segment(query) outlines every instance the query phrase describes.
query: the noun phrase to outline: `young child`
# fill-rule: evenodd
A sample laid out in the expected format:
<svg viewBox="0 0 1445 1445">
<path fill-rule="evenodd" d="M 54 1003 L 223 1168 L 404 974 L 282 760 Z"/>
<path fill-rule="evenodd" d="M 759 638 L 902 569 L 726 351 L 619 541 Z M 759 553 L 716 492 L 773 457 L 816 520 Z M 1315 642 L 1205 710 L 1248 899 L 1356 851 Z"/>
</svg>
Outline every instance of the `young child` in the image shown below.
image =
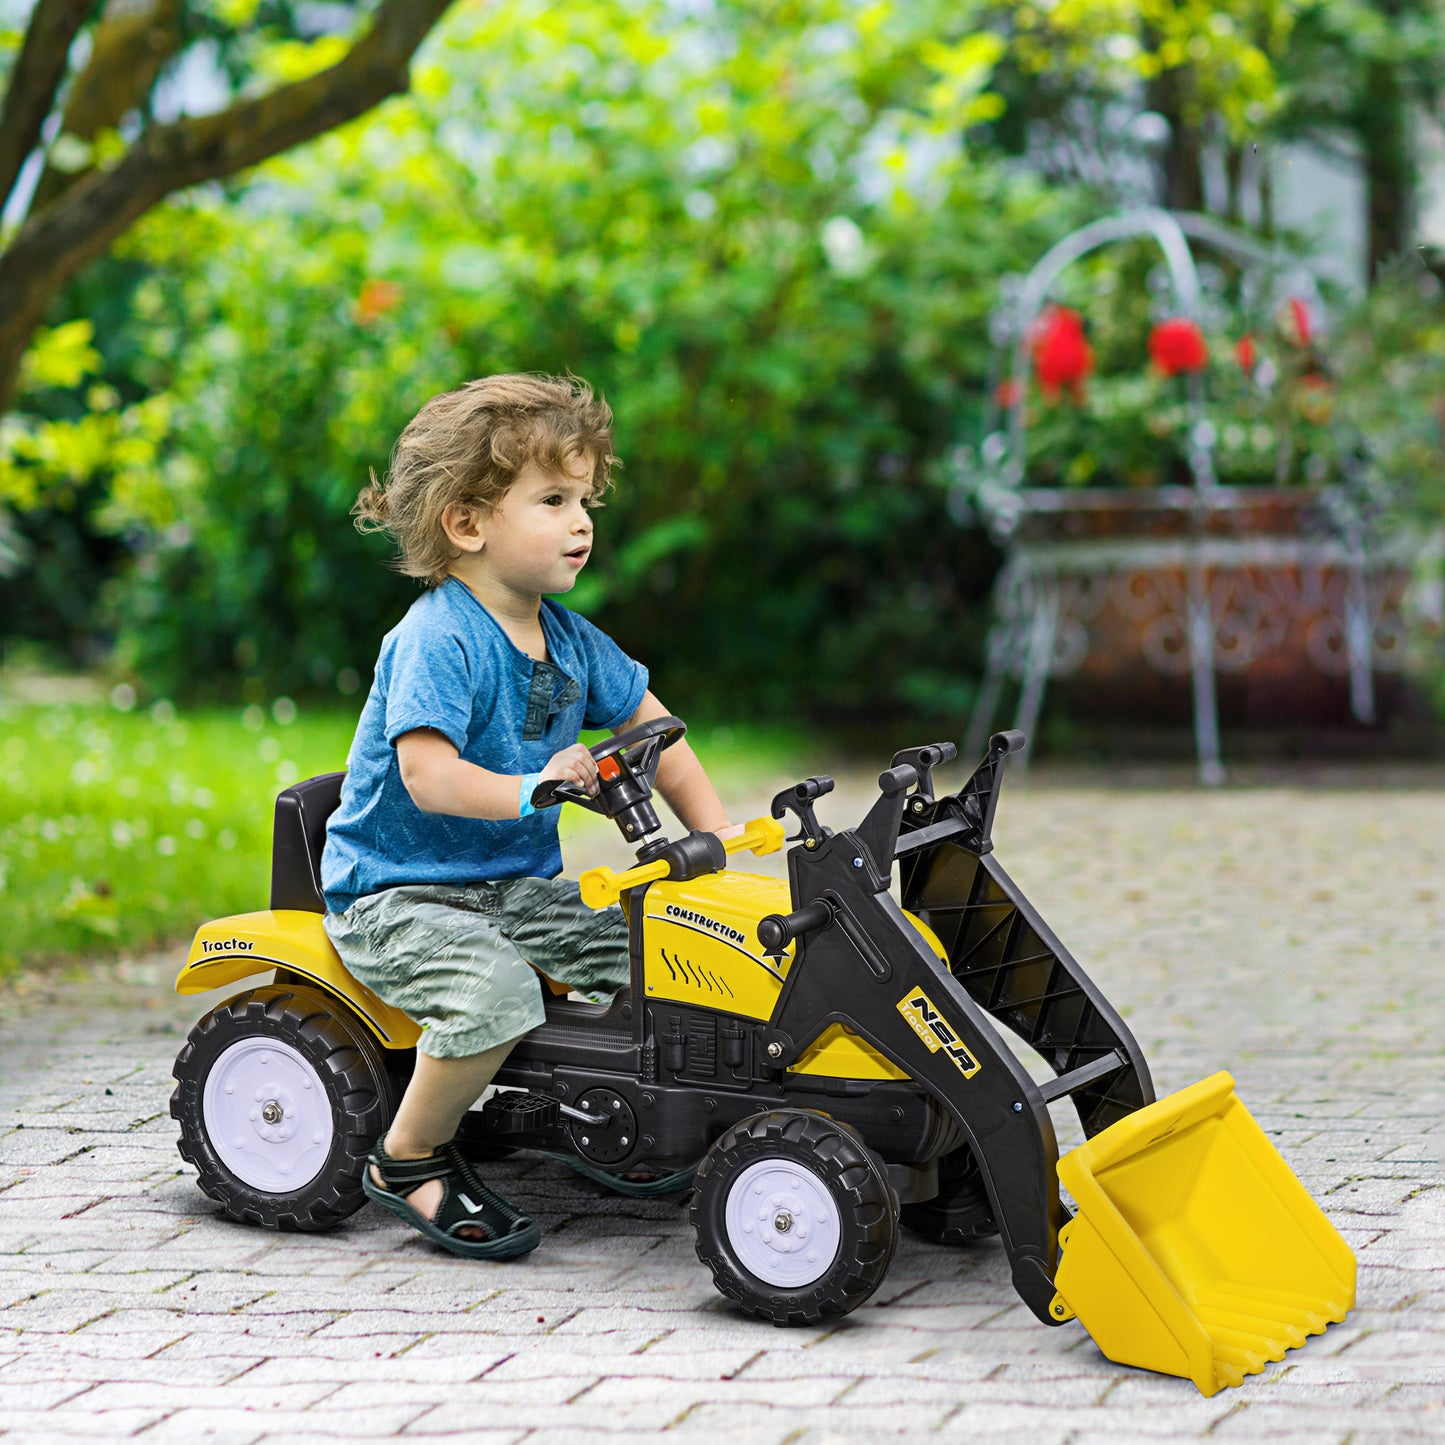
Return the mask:
<svg viewBox="0 0 1445 1445">
<path fill-rule="evenodd" d="M 589 911 L 573 882 L 561 879 L 556 807 L 534 812 L 529 799 L 540 780 L 566 780 L 596 793 L 597 765 L 577 739 L 582 728 L 622 729 L 668 713 L 648 688 L 648 671 L 584 618 L 545 597 L 571 590 L 592 549 L 592 512 L 611 482 L 611 411 L 582 381 L 530 375 L 496 375 L 429 400 L 398 440 L 386 484 L 366 487 L 353 509 L 360 529 L 384 528 L 398 544 L 397 568 L 428 587 L 384 640 L 321 861 L 327 930 L 345 964 L 358 979 L 422 1025 L 415 1070 L 389 1130 L 375 1146 L 363 1184 L 367 1194 L 453 1254 L 497 1260 L 528 1252 L 540 1241 L 539 1225 L 487 1188 L 453 1140 L 461 1119 L 490 1082 L 516 1040 L 544 1019 L 537 969 L 588 993 L 617 991 L 629 978 L 626 922 L 619 908 Z M 684 740 L 660 755 L 656 786 L 685 827 L 735 833 L 704 770 Z"/>
</svg>

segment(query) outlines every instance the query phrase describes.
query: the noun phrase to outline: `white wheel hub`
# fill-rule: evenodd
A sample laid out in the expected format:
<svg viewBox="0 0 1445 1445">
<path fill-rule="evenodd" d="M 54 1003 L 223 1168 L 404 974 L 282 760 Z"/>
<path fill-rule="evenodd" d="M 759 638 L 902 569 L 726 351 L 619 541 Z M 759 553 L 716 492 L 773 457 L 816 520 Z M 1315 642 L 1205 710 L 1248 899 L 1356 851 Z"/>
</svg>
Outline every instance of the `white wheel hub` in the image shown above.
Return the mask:
<svg viewBox="0 0 1445 1445">
<path fill-rule="evenodd" d="M 805 1167 L 793 1163 L 769 1160 L 753 1164 L 740 1173 L 727 1196 L 724 1213 L 728 1240 L 739 1262 L 753 1275 L 771 1285 L 787 1288 L 803 1288 L 822 1277 L 834 1263 L 841 1240 L 841 1217 L 837 1203 L 821 1178 Z"/>
<path fill-rule="evenodd" d="M 226 1168 L 247 1186 L 268 1193 L 292 1194 L 316 1178 L 329 1154 L 334 1134 L 330 1100 L 315 1068 L 293 1046 L 273 1039 L 248 1038 L 231 1045 L 220 1055 L 206 1077 L 202 1102 L 204 1128 L 217 1155 Z"/>
</svg>

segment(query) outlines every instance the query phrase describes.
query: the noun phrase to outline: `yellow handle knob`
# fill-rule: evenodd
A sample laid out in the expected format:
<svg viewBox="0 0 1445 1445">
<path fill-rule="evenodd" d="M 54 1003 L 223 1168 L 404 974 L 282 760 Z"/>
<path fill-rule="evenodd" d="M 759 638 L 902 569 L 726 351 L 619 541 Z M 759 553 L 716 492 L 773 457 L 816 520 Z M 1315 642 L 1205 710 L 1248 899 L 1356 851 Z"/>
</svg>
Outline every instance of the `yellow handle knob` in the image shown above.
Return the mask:
<svg viewBox="0 0 1445 1445">
<path fill-rule="evenodd" d="M 590 869 L 580 874 L 579 883 L 582 900 L 590 909 L 601 909 L 617 902 L 622 891 L 641 884 L 666 877 L 670 870 L 666 859 L 627 869 L 620 875 L 605 865 Z"/>
<path fill-rule="evenodd" d="M 785 840 L 785 829 L 781 821 L 770 817 L 760 817 L 749 821 L 741 834 L 724 841 L 724 849 L 730 854 L 747 849 L 758 855 L 768 854 L 779 850 Z"/>
</svg>

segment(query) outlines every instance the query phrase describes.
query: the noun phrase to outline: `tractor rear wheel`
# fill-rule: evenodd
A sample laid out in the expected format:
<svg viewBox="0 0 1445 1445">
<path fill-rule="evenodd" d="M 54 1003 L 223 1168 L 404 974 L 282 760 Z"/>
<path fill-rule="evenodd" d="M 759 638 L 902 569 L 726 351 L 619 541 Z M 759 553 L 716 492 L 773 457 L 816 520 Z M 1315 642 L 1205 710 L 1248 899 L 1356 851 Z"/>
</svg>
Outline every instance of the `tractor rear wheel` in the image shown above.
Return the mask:
<svg viewBox="0 0 1445 1445">
<path fill-rule="evenodd" d="M 897 1244 L 897 1206 L 881 1167 L 851 1128 L 809 1110 L 782 1109 L 753 1116 L 730 1129 L 712 1146 L 699 1168 L 691 1214 L 699 1257 L 711 1269 L 716 1287 L 751 1314 L 779 1325 L 804 1325 L 845 1315 L 871 1296 L 886 1274 Z"/>
<path fill-rule="evenodd" d="M 962 1245 L 997 1234 L 997 1228 L 979 1167 L 968 1145 L 961 1145 L 939 1160 L 939 1193 L 932 1199 L 902 1206 L 899 1222 L 911 1232 L 941 1244 Z"/>
<path fill-rule="evenodd" d="M 276 985 L 245 991 L 220 1005 L 197 1023 L 177 1058 L 171 1112 L 180 1124 L 179 1153 L 198 1170 L 198 1185 L 234 1219 L 273 1228 L 315 1231 L 333 1227 L 366 1202 L 361 1183 L 369 1150 L 396 1111 L 397 1089 L 377 1043 L 341 1003 L 313 987 Z"/>
</svg>

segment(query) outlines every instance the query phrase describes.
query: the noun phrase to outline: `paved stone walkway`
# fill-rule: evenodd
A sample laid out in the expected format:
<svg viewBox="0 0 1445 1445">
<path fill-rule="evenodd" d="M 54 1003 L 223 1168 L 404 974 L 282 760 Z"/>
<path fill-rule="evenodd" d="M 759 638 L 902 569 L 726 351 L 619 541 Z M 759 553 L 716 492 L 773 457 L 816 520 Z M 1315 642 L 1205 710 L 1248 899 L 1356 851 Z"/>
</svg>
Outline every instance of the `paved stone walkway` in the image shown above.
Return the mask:
<svg viewBox="0 0 1445 1445">
<path fill-rule="evenodd" d="M 869 1304 L 835 1327 L 784 1331 L 745 1319 L 711 1289 L 679 1202 L 621 1202 L 544 1160 L 495 1166 L 500 1186 L 543 1223 L 544 1245 L 524 1261 L 494 1265 L 456 1262 L 371 1208 L 327 1236 L 274 1235 L 219 1219 L 176 1153 L 168 1105 L 171 1060 L 203 1005 L 169 996 L 174 957 L 92 972 L 0 1023 L 0 1436 L 20 1440 L 267 1441 L 435 1437 L 558 1445 L 608 1434 L 799 1445 L 875 1437 L 1096 1445 L 1184 1438 L 1347 1442 L 1445 1439 L 1445 1196 L 1442 1180 L 1441 1028 L 1445 1021 L 1445 792 L 1106 790 L 1036 781 L 1007 791 L 995 829 L 1001 861 L 1130 1020 L 1163 1094 L 1226 1066 L 1251 1109 L 1360 1256 L 1359 1304 L 1349 1319 L 1238 1388 L 1204 1400 L 1191 1385 L 1106 1362 L 1078 1326 L 1038 1326 L 1012 1293 L 997 1244 L 953 1251 L 904 1236 L 889 1279 Z M 863 793 L 855 782 L 819 810 L 838 826 L 857 819 Z M 598 859 L 595 831 L 568 846 L 572 869 Z M 1077 1141 L 1061 1112 L 1061 1144 Z"/>
</svg>

